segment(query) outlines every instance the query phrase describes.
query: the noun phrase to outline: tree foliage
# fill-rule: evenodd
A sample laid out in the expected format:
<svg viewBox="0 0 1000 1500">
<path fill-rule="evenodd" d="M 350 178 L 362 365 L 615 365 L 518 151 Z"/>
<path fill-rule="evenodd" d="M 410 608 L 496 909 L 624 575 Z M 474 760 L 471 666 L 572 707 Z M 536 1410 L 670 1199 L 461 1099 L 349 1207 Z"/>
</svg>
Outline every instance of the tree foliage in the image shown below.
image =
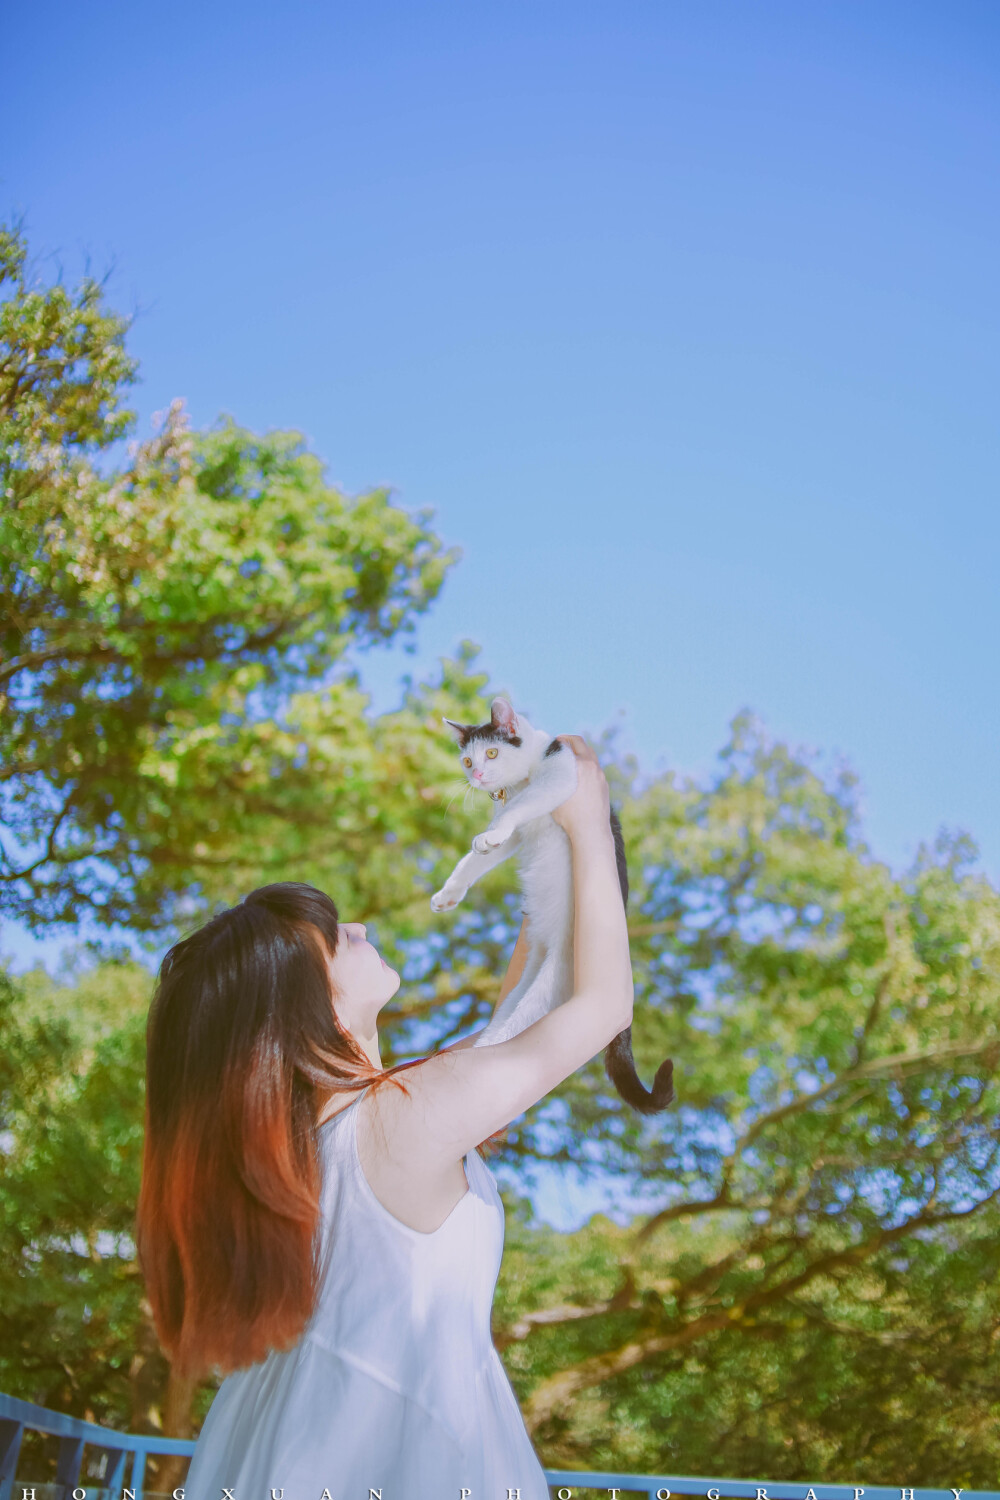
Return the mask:
<svg viewBox="0 0 1000 1500">
<path fill-rule="evenodd" d="M 309 853 L 307 827 L 329 826 L 330 790 L 364 726 L 364 700 L 344 666 L 345 654 L 404 633 L 436 595 L 452 557 L 429 527 L 429 512 L 411 517 L 381 489 L 350 499 L 325 482 L 322 465 L 296 433 L 253 435 L 227 420 L 208 433 L 191 434 L 180 403 L 173 403 L 157 434 L 116 463 L 111 450 L 133 422 L 122 400 L 136 372 L 124 349 L 125 323 L 105 307 L 101 288 L 89 279 L 74 293 L 28 281 L 23 238 L 7 230 L 0 245 L 0 480 L 4 495 L 0 545 L 0 910 L 38 927 L 90 918 L 139 930 L 162 926 L 239 888 L 246 867 L 239 856 L 268 850 L 273 862 Z M 287 814 L 291 837 L 274 839 Z"/>
</svg>

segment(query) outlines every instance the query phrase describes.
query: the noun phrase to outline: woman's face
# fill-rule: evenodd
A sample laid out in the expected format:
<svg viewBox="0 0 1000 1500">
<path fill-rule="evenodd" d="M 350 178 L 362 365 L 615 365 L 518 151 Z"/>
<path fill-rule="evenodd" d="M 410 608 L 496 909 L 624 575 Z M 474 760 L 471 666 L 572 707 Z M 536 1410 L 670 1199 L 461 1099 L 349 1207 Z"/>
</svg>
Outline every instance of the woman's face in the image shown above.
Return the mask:
<svg viewBox="0 0 1000 1500">
<path fill-rule="evenodd" d="M 364 1028 L 370 1026 L 381 1007 L 396 993 L 400 983 L 400 975 L 382 960 L 376 949 L 367 941 L 365 925 L 361 923 L 343 922 L 339 924 L 336 952 L 327 960 L 334 993 L 334 1006 L 339 1018 L 353 1033 L 360 1024 Z"/>
</svg>

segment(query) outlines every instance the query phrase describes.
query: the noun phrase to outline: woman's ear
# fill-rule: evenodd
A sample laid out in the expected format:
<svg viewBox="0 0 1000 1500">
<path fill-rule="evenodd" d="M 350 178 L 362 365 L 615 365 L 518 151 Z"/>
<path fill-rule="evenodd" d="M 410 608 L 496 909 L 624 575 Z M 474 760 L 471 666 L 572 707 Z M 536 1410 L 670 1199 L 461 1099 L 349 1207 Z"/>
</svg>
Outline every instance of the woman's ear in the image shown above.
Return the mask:
<svg viewBox="0 0 1000 1500">
<path fill-rule="evenodd" d="M 518 722 L 517 717 L 510 703 L 504 697 L 495 697 L 491 705 L 491 718 L 494 725 L 512 735 L 516 735 L 518 731 Z"/>
<path fill-rule="evenodd" d="M 442 722 L 448 727 L 459 746 L 463 743 L 466 735 L 466 727 L 458 723 L 447 718 L 443 718 Z"/>
</svg>

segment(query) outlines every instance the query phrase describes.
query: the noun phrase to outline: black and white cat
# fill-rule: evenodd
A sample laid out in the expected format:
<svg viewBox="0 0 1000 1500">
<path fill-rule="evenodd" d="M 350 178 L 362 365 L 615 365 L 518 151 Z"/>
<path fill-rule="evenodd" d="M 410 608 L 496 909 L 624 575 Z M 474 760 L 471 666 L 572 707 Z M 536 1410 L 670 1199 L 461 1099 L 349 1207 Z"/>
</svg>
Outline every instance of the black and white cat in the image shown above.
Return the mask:
<svg viewBox="0 0 1000 1500">
<path fill-rule="evenodd" d="M 550 813 L 575 791 L 577 775 L 574 753 L 531 724 L 501 696 L 492 701 L 490 722 L 475 727 L 444 719 L 459 745 L 463 769 L 471 785 L 489 792 L 497 806 L 489 827 L 474 838 L 471 852 L 461 859 L 442 888 L 430 899 L 433 910 L 440 912 L 456 907 L 476 880 L 516 853 L 530 945 L 523 973 L 476 1041 L 477 1046 L 507 1041 L 572 995 L 574 972 L 573 947 L 574 906 L 570 841 Z M 659 1067 L 651 1091 L 647 1091 L 635 1072 L 629 1026 L 605 1049 L 605 1070 L 621 1097 L 642 1114 L 662 1112 L 673 1099 L 671 1060 Z M 614 812 L 610 815 L 623 902 L 628 902 L 628 881 L 621 827 Z"/>
</svg>

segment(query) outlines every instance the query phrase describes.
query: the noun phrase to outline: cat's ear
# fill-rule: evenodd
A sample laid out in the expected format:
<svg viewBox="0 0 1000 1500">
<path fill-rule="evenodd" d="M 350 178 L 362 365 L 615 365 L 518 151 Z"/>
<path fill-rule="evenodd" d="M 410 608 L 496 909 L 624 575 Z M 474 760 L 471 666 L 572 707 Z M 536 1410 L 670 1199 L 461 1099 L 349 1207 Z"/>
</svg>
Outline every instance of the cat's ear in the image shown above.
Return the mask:
<svg viewBox="0 0 1000 1500">
<path fill-rule="evenodd" d="M 466 727 L 458 723 L 447 718 L 443 718 L 442 722 L 451 732 L 459 745 L 463 744 L 466 734 Z"/>
<path fill-rule="evenodd" d="M 503 730 L 512 735 L 516 735 L 518 731 L 518 722 L 517 717 L 510 703 L 504 698 L 498 696 L 491 701 L 491 719 L 494 726 Z"/>
</svg>

